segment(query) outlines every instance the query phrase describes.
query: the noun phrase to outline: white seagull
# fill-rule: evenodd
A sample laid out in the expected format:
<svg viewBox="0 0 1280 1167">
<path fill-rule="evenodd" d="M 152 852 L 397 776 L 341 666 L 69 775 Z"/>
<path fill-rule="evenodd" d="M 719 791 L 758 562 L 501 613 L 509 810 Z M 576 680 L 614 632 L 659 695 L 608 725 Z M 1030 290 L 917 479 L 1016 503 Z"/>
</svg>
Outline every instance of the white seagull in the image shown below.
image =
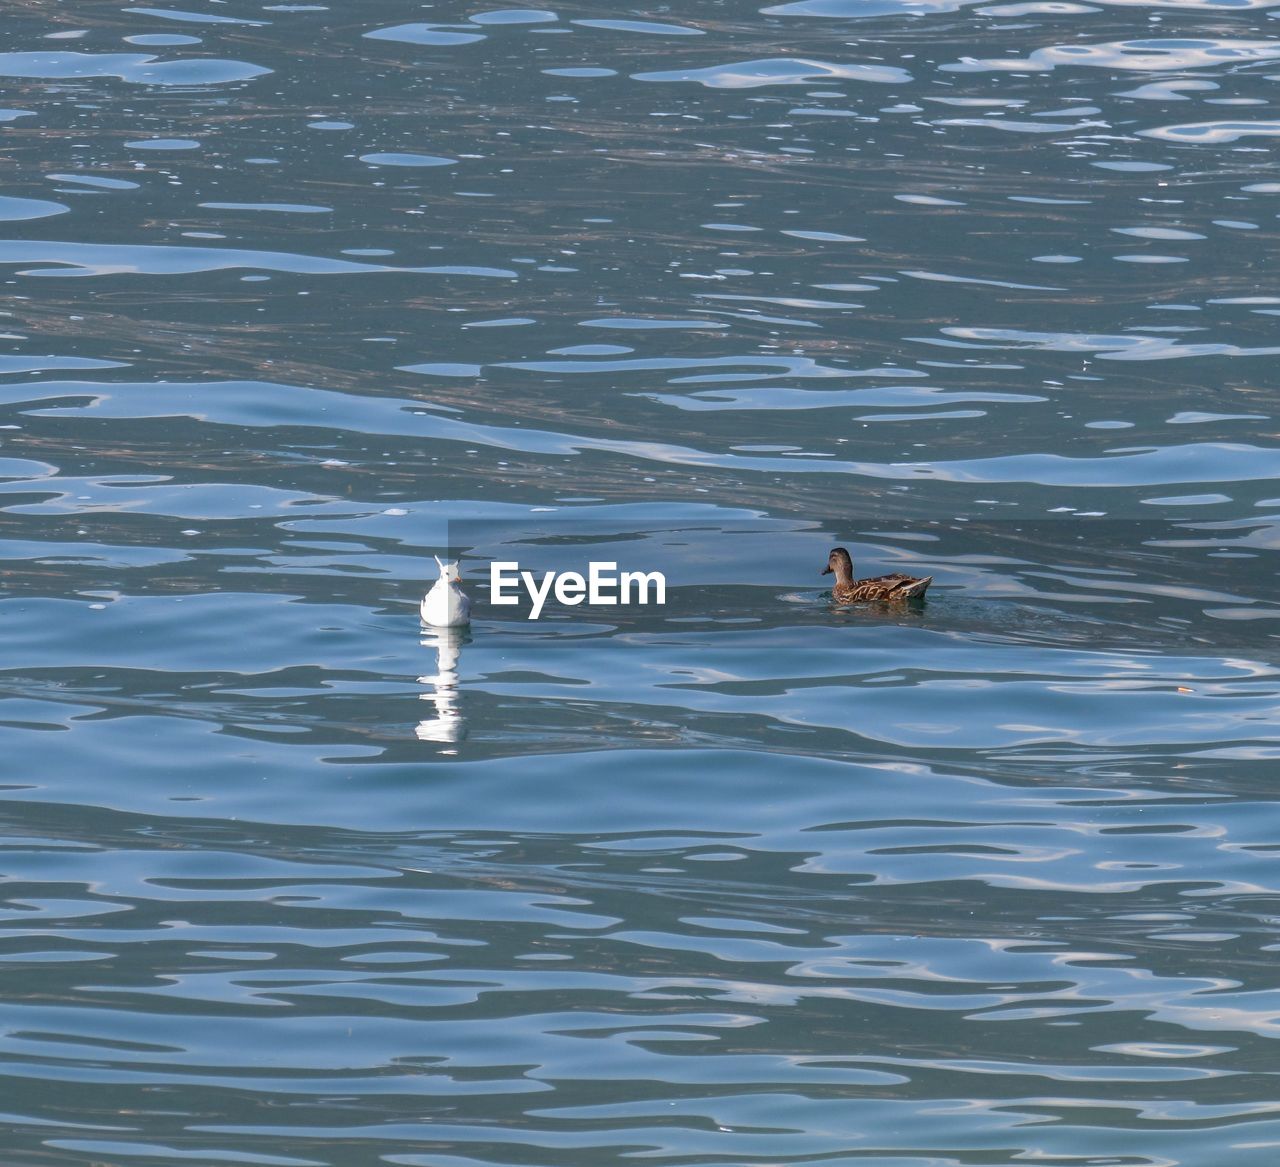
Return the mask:
<svg viewBox="0 0 1280 1167">
<path fill-rule="evenodd" d="M 457 562 L 446 562 L 435 556 L 440 572 L 439 578 L 423 599 L 420 606 L 421 619 L 426 624 L 439 627 L 454 627 L 470 624 L 470 601 L 460 587 L 460 572 Z"/>
</svg>

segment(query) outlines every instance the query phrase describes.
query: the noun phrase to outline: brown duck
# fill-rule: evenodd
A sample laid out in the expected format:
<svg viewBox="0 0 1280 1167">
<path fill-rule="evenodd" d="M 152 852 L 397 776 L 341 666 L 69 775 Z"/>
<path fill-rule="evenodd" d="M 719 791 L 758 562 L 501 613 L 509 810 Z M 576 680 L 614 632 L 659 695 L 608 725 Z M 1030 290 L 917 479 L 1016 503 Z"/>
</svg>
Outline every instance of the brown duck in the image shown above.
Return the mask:
<svg viewBox="0 0 1280 1167">
<path fill-rule="evenodd" d="M 820 574 L 836 573 L 836 581 L 832 589 L 833 598 L 838 603 L 844 604 L 867 601 L 898 601 L 923 597 L 933 577 L 918 578 L 899 573 L 858 580 L 854 576 L 853 563 L 849 551 L 843 547 L 836 547 L 830 553 L 827 566 Z"/>
</svg>

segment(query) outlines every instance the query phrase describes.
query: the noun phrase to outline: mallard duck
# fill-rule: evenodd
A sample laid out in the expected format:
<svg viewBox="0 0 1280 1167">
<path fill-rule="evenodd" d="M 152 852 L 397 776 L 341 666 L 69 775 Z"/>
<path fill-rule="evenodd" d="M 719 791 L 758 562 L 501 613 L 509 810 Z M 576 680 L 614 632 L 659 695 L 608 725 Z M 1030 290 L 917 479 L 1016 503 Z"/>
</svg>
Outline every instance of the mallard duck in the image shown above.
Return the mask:
<svg viewBox="0 0 1280 1167">
<path fill-rule="evenodd" d="M 459 566 L 456 562 L 444 562 L 435 556 L 440 572 L 439 578 L 420 604 L 420 615 L 424 623 L 439 627 L 453 627 L 470 624 L 470 605 L 468 597 L 461 591 Z"/>
<path fill-rule="evenodd" d="M 859 580 L 855 578 L 852 559 L 848 549 L 836 546 L 830 553 L 827 566 L 820 574 L 836 573 L 836 581 L 831 591 L 835 602 L 843 604 L 866 601 L 898 601 L 923 597 L 933 577 L 918 578 L 899 573 Z"/>
</svg>

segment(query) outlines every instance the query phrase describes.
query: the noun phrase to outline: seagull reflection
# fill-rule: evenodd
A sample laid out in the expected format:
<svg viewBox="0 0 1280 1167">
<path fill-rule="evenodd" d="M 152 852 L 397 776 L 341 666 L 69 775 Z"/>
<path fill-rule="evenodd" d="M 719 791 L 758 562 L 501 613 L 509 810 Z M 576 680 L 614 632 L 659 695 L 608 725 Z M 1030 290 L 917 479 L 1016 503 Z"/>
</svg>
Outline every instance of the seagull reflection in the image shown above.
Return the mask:
<svg viewBox="0 0 1280 1167">
<path fill-rule="evenodd" d="M 465 736 L 464 719 L 458 704 L 459 682 L 457 667 L 462 646 L 472 640 L 468 627 L 433 627 L 423 636 L 422 645 L 437 651 L 437 670 L 435 674 L 420 677 L 419 682 L 428 688 L 420 694 L 422 700 L 433 702 L 436 716 L 423 719 L 416 726 L 416 735 L 420 740 L 446 743 L 457 742 Z"/>
</svg>

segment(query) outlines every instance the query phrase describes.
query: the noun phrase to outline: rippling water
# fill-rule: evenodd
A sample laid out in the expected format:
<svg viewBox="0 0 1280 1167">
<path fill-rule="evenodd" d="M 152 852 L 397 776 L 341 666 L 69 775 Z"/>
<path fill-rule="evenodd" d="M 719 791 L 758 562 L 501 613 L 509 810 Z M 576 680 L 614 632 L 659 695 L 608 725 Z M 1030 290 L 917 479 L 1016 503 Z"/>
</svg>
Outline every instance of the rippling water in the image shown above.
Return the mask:
<svg viewBox="0 0 1280 1167">
<path fill-rule="evenodd" d="M 495 10 L 459 4 L 187 2 L 187 9 L 32 0 L 4 16 L 0 273 L 6 291 L 0 364 L 0 751 L 0 1076 L 3 1160 L 16 1166 L 246 1163 L 285 1167 L 664 1164 L 1271 1166 L 1280 1143 L 1275 1084 L 1280 634 L 1277 422 L 1280 9 L 1275 0 L 848 0 Z M 538 622 L 486 602 L 486 561 L 511 556 L 547 569 L 599 557 L 669 573 L 664 609 L 557 609 Z M 924 607 L 832 609 L 817 572 L 834 542 L 851 546 L 862 569 L 934 575 Z M 421 634 L 415 606 L 447 546 L 462 557 L 478 616 L 468 632 Z"/>
</svg>

